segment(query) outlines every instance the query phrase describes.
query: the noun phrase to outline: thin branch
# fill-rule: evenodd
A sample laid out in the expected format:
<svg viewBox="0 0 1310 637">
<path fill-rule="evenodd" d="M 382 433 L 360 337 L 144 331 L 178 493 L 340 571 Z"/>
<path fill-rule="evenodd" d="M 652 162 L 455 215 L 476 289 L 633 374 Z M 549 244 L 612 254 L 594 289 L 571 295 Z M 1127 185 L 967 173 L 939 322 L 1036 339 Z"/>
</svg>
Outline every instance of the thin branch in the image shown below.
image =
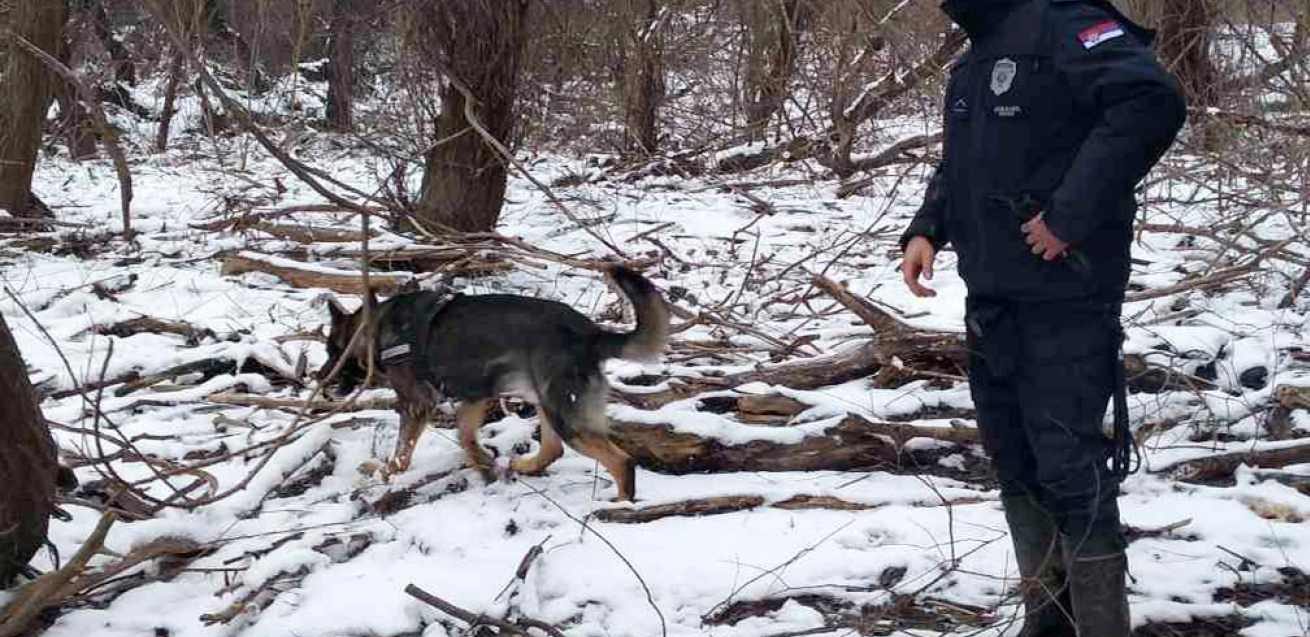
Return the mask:
<svg viewBox="0 0 1310 637">
<path fill-rule="evenodd" d="M 532 637 L 526 628 L 509 622 L 482 614 L 475 614 L 427 592 L 412 583 L 404 588 L 405 593 L 451 616 L 461 620 L 473 627 L 484 625 L 489 625 L 500 629 L 503 634 Z M 518 620 L 529 628 L 535 628 L 541 630 L 554 637 L 564 637 L 563 633 L 558 629 L 542 621 L 525 618 Z"/>
<path fill-rule="evenodd" d="M 583 520 L 576 517 L 543 491 L 524 481 L 520 483 L 554 506 L 567 517 L 580 525 L 582 529 L 589 532 L 602 541 L 628 568 L 633 574 L 643 589 L 649 605 L 654 610 L 660 621 L 662 637 L 668 637 L 667 623 L 662 612 L 654 600 L 652 592 L 642 576 L 631 562 L 607 539 Z"/>
</svg>

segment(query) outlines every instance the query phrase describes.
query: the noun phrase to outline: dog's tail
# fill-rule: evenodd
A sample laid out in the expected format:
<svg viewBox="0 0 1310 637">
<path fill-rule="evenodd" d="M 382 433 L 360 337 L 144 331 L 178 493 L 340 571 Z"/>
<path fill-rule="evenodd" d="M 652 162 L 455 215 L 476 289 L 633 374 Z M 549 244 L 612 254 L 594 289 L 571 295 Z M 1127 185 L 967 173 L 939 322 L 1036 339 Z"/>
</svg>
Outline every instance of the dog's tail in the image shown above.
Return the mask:
<svg viewBox="0 0 1310 637">
<path fill-rule="evenodd" d="M 604 332 L 598 339 L 598 349 L 602 359 L 617 358 L 628 360 L 652 359 L 662 353 L 668 340 L 670 317 L 668 308 L 661 294 L 649 280 L 623 266 L 612 266 L 608 274 L 633 304 L 637 322 L 636 330 L 625 333 Z"/>
</svg>

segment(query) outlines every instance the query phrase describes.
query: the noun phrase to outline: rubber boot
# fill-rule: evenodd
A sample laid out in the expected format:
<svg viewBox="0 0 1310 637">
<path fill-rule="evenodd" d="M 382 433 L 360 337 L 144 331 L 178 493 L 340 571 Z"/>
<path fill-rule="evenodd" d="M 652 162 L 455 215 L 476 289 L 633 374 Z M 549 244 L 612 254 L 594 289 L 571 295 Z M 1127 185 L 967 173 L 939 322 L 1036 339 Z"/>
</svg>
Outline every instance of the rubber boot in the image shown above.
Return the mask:
<svg viewBox="0 0 1310 637">
<path fill-rule="evenodd" d="M 1078 637 L 1073 623 L 1062 548 L 1054 519 L 1027 494 L 1001 497 L 1020 573 L 1023 578 L 1022 593 L 1025 610 L 1024 625 L 1018 637 Z"/>
<path fill-rule="evenodd" d="M 1067 574 L 1077 633 L 1080 637 L 1129 637 L 1131 628 L 1129 608 L 1126 593 L 1127 558 L 1124 550 L 1113 545 L 1122 546 L 1122 540 L 1091 538 L 1082 544 L 1082 551 L 1076 550 L 1077 544 L 1064 535 L 1063 539 Z"/>
</svg>

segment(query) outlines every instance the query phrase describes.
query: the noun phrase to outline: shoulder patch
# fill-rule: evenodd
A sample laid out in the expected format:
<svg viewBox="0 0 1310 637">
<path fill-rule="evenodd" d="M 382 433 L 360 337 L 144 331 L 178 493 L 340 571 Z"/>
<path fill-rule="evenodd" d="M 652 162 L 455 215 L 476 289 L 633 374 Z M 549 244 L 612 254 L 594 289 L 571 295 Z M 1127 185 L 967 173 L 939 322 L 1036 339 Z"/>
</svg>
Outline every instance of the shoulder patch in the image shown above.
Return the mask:
<svg viewBox="0 0 1310 637">
<path fill-rule="evenodd" d="M 1077 36 L 1084 48 L 1089 50 L 1106 41 L 1125 35 L 1123 27 L 1113 20 L 1106 19 L 1099 22 L 1079 32 Z"/>
</svg>

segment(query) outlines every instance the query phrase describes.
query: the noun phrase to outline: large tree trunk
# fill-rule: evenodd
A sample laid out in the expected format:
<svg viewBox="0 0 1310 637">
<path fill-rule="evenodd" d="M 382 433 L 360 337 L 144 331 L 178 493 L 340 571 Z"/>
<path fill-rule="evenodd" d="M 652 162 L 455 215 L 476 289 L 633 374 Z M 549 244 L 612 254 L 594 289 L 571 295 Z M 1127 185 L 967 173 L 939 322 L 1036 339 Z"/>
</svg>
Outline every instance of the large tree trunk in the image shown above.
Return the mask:
<svg viewBox="0 0 1310 637">
<path fill-rule="evenodd" d="M 61 81 L 55 87 L 55 98 L 59 106 L 62 132 L 69 150 L 70 157 L 75 160 L 89 159 L 97 155 L 98 142 L 93 117 L 79 98 L 77 87 L 68 81 Z M 66 67 L 73 68 L 77 65 L 75 58 L 80 41 L 85 37 L 85 31 L 91 17 L 87 13 L 87 6 L 70 13 L 62 31 L 62 48 L 58 58 Z"/>
<path fill-rule="evenodd" d="M 770 120 L 782 107 L 788 95 L 788 87 L 794 72 L 800 44 L 799 33 L 806 29 L 811 12 L 807 0 L 782 0 L 766 2 L 755 0 L 740 0 L 742 16 L 748 30 L 748 49 L 744 84 L 746 124 L 748 133 L 752 139 L 764 138 Z"/>
<path fill-rule="evenodd" d="M 10 39 L 0 36 L 0 58 L 5 62 L 0 77 L 0 208 L 17 217 L 33 216 L 31 185 L 44 123 L 58 79 L 41 61 L 18 48 Z M 51 1 L 26 1 L 13 4 L 7 22 L 15 34 L 58 58 L 61 47 L 61 32 L 65 18 L 64 3 Z"/>
<path fill-rule="evenodd" d="M 251 46 L 243 35 L 231 27 L 228 17 L 229 0 L 203 0 L 204 23 L 209 35 L 230 46 L 237 58 L 237 64 L 247 70 L 246 84 L 253 93 L 265 93 L 270 87 L 271 82 L 265 75 L 257 61 Z"/>
<path fill-rule="evenodd" d="M 440 88 L 440 112 L 434 123 L 434 146 L 425 154 L 426 167 L 415 216 L 430 230 L 451 230 L 459 232 L 483 232 L 495 229 L 503 203 L 507 180 L 507 165 L 500 152 L 484 136 L 484 132 L 509 148 L 515 123 L 514 110 L 522 52 L 526 41 L 525 18 L 530 2 L 526 0 L 428 0 L 417 12 L 419 42 L 436 64 L 440 74 L 450 79 Z M 467 90 L 474 101 L 469 104 L 463 91 Z"/>
<path fill-rule="evenodd" d="M 97 155 L 97 140 L 91 115 L 78 98 L 77 89 L 65 81 L 56 88 L 56 95 L 62 122 L 63 135 L 69 150 L 70 158 L 77 160 L 93 158 Z"/>
<path fill-rule="evenodd" d="M 340 132 L 350 132 L 353 128 L 353 105 L 355 20 L 353 0 L 334 0 L 330 39 L 328 92 L 326 115 L 330 129 Z"/>
<path fill-rule="evenodd" d="M 654 152 L 658 145 L 658 108 L 665 95 L 662 24 L 664 20 L 658 0 L 642 0 L 629 5 L 635 15 L 631 15 L 625 37 L 626 55 L 623 63 L 622 92 L 626 136 L 624 146 L 625 152 L 644 155 Z"/>
<path fill-rule="evenodd" d="M 0 589 L 5 588 L 27 563 L 45 541 L 49 515 L 52 509 L 58 468 L 54 444 L 38 404 L 20 353 L 5 320 L 0 315 Z"/>
<path fill-rule="evenodd" d="M 1201 110 L 1217 106 L 1218 71 L 1211 58 L 1210 46 L 1218 12 L 1214 0 L 1165 0 L 1161 8 L 1158 48 L 1163 61 L 1179 80 L 1190 107 Z M 1220 142 L 1217 121 L 1195 128 L 1203 147 L 1212 150 L 1218 149 Z"/>
</svg>

